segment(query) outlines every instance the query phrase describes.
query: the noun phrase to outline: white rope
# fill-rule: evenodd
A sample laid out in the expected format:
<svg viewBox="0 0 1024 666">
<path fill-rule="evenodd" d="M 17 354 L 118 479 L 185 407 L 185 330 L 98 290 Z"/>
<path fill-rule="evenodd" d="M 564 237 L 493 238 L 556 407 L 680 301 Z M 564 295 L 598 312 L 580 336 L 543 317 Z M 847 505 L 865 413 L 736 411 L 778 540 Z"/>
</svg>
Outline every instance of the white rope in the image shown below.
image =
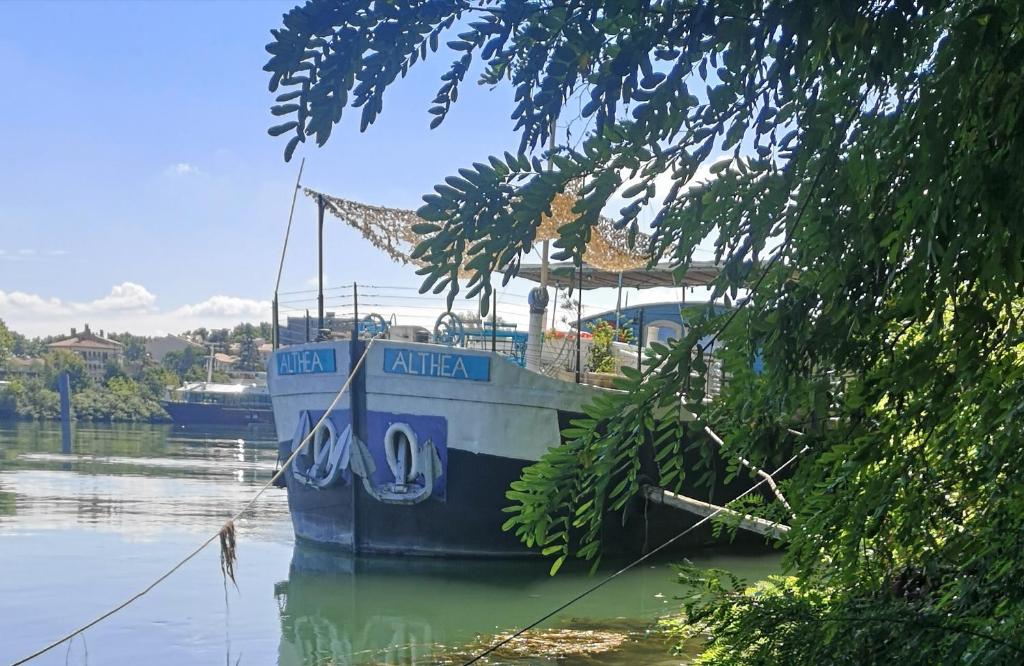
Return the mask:
<svg viewBox="0 0 1024 666">
<path fill-rule="evenodd" d="M 221 535 L 223 528 L 212 535 L 142 590 L 115 607 L 33 653 L 15 662 L 12 666 L 20 666 L 42 655 L 76 636 L 126 607 L 152 590 L 202 551 Z M 336 407 L 361 367 L 375 340 L 370 340 L 345 382 L 332 401 L 323 415 L 281 467 L 264 486 L 260 488 L 247 504 L 225 523 L 225 527 L 241 518 L 257 501 L 268 488 L 283 475 L 285 471 L 302 451 L 321 425 Z"/>
</svg>

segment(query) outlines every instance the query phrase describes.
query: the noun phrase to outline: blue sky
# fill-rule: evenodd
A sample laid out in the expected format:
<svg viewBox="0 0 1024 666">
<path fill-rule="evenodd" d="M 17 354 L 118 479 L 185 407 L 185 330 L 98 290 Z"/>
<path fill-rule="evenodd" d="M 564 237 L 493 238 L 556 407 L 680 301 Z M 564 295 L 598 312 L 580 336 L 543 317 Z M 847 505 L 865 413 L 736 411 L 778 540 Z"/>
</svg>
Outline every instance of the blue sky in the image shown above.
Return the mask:
<svg viewBox="0 0 1024 666">
<path fill-rule="evenodd" d="M 8 2 L 0 3 L 0 59 L 7 73 L 0 119 L 0 315 L 14 329 L 33 335 L 58 333 L 89 321 L 95 329 L 156 333 L 269 318 L 270 299 L 299 158 L 307 157 L 304 184 L 337 195 L 379 205 L 416 208 L 422 194 L 460 167 L 517 145 L 510 118 L 512 91 L 466 86 L 446 124 L 430 132 L 427 107 L 452 56 L 439 52 L 388 92 L 382 117 L 366 134 L 359 134 L 355 112 L 345 120 L 325 148 L 302 147 L 289 165 L 282 159 L 283 141 L 268 136 L 270 96 L 263 67 L 269 31 L 295 2 Z M 362 283 L 414 286 L 420 283 L 412 268 L 396 265 L 341 223 L 327 225 L 327 279 L 332 284 Z M 301 196 L 281 289 L 308 289 L 315 274 L 315 206 Z M 515 284 L 503 299 L 516 308 L 531 284 Z M 593 301 L 598 309 L 611 302 L 607 293 Z M 648 294 L 645 301 L 667 296 Z"/>
</svg>

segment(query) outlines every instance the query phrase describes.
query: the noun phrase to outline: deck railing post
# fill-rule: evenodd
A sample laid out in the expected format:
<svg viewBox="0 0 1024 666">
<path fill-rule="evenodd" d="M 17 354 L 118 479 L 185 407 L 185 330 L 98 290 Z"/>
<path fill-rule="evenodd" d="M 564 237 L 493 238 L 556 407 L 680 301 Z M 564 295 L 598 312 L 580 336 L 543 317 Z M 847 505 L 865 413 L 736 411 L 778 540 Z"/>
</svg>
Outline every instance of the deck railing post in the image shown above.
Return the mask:
<svg viewBox="0 0 1024 666">
<path fill-rule="evenodd" d="M 642 306 L 639 309 L 638 320 L 637 343 L 638 352 L 637 353 L 637 371 L 641 370 L 642 358 L 642 353 L 644 341 L 644 310 Z"/>
<path fill-rule="evenodd" d="M 492 353 L 496 353 L 496 346 L 497 336 L 496 332 L 497 320 L 496 310 L 497 306 L 497 294 L 496 290 L 492 290 L 492 304 L 491 321 L 492 325 L 491 344 L 491 349 Z"/>
<path fill-rule="evenodd" d="M 358 339 L 359 331 L 359 318 L 358 295 L 358 287 L 356 282 L 353 282 L 354 325 L 353 331 L 353 340 Z"/>
<path fill-rule="evenodd" d="M 576 347 L 576 361 L 575 380 L 577 384 L 581 383 L 581 345 L 582 307 L 583 309 L 582 298 L 583 267 L 582 262 L 578 268 L 578 276 L 577 283 L 578 295 Z"/>
</svg>

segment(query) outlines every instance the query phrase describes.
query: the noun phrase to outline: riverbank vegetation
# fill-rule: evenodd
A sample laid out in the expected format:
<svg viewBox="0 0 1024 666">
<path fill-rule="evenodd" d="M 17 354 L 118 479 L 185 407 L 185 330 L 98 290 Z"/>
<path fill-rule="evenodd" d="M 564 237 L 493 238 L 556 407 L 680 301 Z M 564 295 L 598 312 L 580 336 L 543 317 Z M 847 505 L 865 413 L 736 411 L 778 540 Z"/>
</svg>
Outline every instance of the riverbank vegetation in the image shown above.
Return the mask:
<svg viewBox="0 0 1024 666">
<path fill-rule="evenodd" d="M 168 420 L 168 416 L 159 403 L 170 390 L 190 381 L 204 381 L 208 375 L 208 354 L 204 344 L 223 351 L 240 351 L 239 369 L 248 371 L 259 370 L 261 366 L 256 341 L 259 335 L 269 331 L 269 324 L 240 324 L 232 329 L 202 329 L 184 334 L 198 343 L 181 351 L 168 352 L 159 364 L 147 354 L 145 345 L 152 338 L 126 333 L 110 333 L 107 338 L 121 343 L 123 358 L 118 362 L 108 363 L 102 378 L 90 376 L 81 356 L 66 350 L 49 350 L 47 344 L 63 338 L 57 336 L 30 338 L 10 330 L 0 319 L 0 369 L 6 378 L 5 383 L 0 383 L 0 418 L 59 419 L 59 396 L 57 392 L 57 378 L 61 372 L 68 372 L 72 393 L 72 411 L 76 419 L 95 421 L 131 422 L 159 422 Z M 232 378 L 220 369 L 212 371 L 212 381 L 227 382 Z"/>
<path fill-rule="evenodd" d="M 177 378 L 161 367 L 148 367 L 137 380 L 131 377 L 118 366 L 109 366 L 104 380 L 98 382 L 88 375 L 84 361 L 76 354 L 62 349 L 45 353 L 39 360 L 39 373 L 10 380 L 0 388 L 0 416 L 31 419 L 57 419 L 60 415 L 58 381 L 61 373 L 68 373 L 72 393 L 71 406 L 75 419 L 95 421 L 133 421 L 156 422 L 169 420 L 159 401 Z"/>
<path fill-rule="evenodd" d="M 711 471 L 680 466 L 683 450 L 716 452 L 773 470 L 794 457 L 782 487 L 791 508 L 764 497 L 762 516 L 786 520 L 786 579 L 768 581 L 755 591 L 711 573 L 686 578 L 701 591 L 683 607 L 685 625 L 710 637 L 706 664 L 933 663 L 1019 663 L 1024 657 L 1023 448 L 1024 372 L 1020 301 L 1024 288 L 1024 131 L 1024 3 L 898 0 L 823 3 L 665 0 L 552 2 L 451 0 L 388 4 L 314 0 L 289 12 L 268 46 L 271 91 L 277 91 L 286 159 L 309 137 L 323 144 L 351 105 L 365 130 L 380 115 L 387 86 L 441 48 L 455 58 L 428 110 L 431 128 L 443 123 L 470 75 L 486 85 L 514 87 L 518 145 L 466 167 L 425 197 L 417 256 L 427 261 L 425 289 L 437 284 L 455 299 L 462 265 L 470 271 L 468 295 L 487 303 L 494 271 L 512 274 L 555 194 L 582 181 L 576 220 L 561 227 L 553 259 L 581 262 L 591 230 L 614 195 L 624 200 L 616 224 L 637 239 L 642 212 L 652 214 L 647 256 L 685 271 L 698 248 L 711 248 L 722 269 L 711 295 L 735 309 L 695 320 L 679 341 L 652 345 L 641 371 L 625 369 L 624 392 L 601 399 L 566 434 L 568 441 L 525 472 L 510 496 L 510 529 L 560 563 L 567 557 L 599 558 L 603 523 L 632 503 L 645 477 L 671 489 Z M 731 382 L 721 398 L 709 404 L 703 392 L 710 348 L 702 339 L 720 343 Z M 705 424 L 723 436 L 724 446 L 708 439 Z M 552 126 L 558 129 L 554 150 L 545 151 Z M 763 373 L 750 370 L 755 356 L 763 360 Z M 698 421 L 682 420 L 681 402 Z"/>
</svg>

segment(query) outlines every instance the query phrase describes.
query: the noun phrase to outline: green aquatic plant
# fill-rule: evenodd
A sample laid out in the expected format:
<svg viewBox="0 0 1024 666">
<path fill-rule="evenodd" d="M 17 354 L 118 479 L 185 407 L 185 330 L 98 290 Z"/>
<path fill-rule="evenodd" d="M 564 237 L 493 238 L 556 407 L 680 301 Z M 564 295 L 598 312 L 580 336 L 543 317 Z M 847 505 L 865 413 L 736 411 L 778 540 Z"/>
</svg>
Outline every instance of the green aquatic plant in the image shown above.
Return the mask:
<svg viewBox="0 0 1024 666">
<path fill-rule="evenodd" d="M 428 111 L 431 128 L 443 123 L 471 73 L 487 86 L 512 86 L 518 145 L 460 170 L 424 198 L 416 257 L 426 262 L 424 288 L 487 297 L 496 270 L 510 278 L 556 194 L 584 179 L 573 221 L 560 227 L 553 259 L 580 263 L 593 228 L 613 195 L 626 199 L 616 223 L 635 239 L 641 211 L 654 209 L 650 262 L 669 262 L 682 276 L 699 246 L 712 246 L 721 270 L 711 294 L 734 310 L 707 309 L 676 342 L 651 345 L 641 369 L 623 368 L 622 392 L 599 399 L 564 433 L 567 441 L 528 469 L 509 491 L 509 529 L 560 564 L 568 557 L 599 558 L 604 521 L 636 498 L 644 477 L 670 488 L 711 477 L 714 454 L 773 469 L 801 450 L 782 489 L 791 504 L 786 564 L 793 579 L 759 606 L 737 589 L 713 587 L 698 620 L 729 649 L 708 651 L 713 663 L 1019 663 L 1024 657 L 1024 559 L 1020 555 L 1024 530 L 1024 377 L 1020 300 L 1024 292 L 1024 4 L 1008 0 L 889 0 L 810 3 L 793 0 L 575 0 L 440 0 L 387 2 L 313 0 L 287 13 L 268 48 L 274 114 L 285 120 L 269 132 L 287 137 L 286 158 L 309 137 L 323 145 L 348 108 L 357 110 L 364 130 L 380 115 L 388 86 L 441 49 L 455 57 Z M 704 400 L 711 339 L 732 381 L 716 401 Z M 545 151 L 553 126 L 573 137 Z M 684 469 L 680 461 L 687 451 L 706 463 Z M 721 445 L 708 438 L 706 424 L 723 437 Z M 726 475 L 748 474 L 737 462 Z"/>
</svg>

